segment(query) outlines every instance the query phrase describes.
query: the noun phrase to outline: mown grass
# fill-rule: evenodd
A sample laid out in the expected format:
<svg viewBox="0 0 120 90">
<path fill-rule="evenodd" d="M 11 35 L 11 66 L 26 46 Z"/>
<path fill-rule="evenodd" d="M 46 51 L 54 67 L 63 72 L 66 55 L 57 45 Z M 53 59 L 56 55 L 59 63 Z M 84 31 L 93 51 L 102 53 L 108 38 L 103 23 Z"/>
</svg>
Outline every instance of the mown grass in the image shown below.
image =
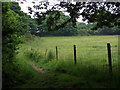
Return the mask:
<svg viewBox="0 0 120 90">
<path fill-rule="evenodd" d="M 64 87 L 73 88 L 77 87 L 82 88 L 94 88 L 115 87 L 119 87 L 119 75 L 120 75 L 118 71 L 118 50 L 117 52 L 118 44 L 118 36 L 74 36 L 72 37 L 48 37 L 36 38 L 33 40 L 25 43 L 22 47 L 20 51 L 20 54 L 19 59 L 23 59 L 24 58 L 23 62 L 24 61 L 26 62 L 26 66 L 33 63 L 37 66 L 38 66 L 46 70 L 50 71 L 49 73 L 45 74 L 38 73 L 31 69 L 33 74 L 33 77 L 24 84 L 18 87 L 40 88 L 55 87 L 59 88 Z M 112 76 L 108 71 L 107 54 L 107 50 L 106 46 L 107 42 L 110 42 L 112 46 L 112 57 L 113 67 L 113 71 Z M 74 43 L 77 47 L 77 63 L 75 66 L 73 59 L 73 47 Z M 59 59 L 57 61 L 55 58 L 55 46 L 58 46 L 59 55 Z M 48 49 L 46 57 L 45 55 L 46 49 Z M 24 69 L 29 71 L 29 68 Z M 19 61 L 22 62 L 22 61 L 23 60 Z"/>
</svg>

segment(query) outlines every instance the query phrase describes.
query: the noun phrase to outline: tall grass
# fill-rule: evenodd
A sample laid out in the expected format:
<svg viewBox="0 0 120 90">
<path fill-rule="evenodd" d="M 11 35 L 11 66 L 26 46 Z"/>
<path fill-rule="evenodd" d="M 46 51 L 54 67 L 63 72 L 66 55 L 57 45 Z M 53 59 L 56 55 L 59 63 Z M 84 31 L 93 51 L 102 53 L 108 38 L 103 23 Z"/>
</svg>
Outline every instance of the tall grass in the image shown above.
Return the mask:
<svg viewBox="0 0 120 90">
<path fill-rule="evenodd" d="M 58 61 L 64 61 L 70 63 L 74 63 L 73 58 L 73 45 L 76 44 L 77 50 L 77 66 L 80 63 L 84 64 L 88 66 L 89 65 L 94 65 L 96 67 L 100 68 L 102 67 L 107 68 L 108 64 L 107 48 L 106 46 L 107 42 L 110 42 L 112 47 L 112 52 L 113 68 L 115 68 L 118 62 L 118 50 L 117 52 L 118 46 L 117 36 L 118 38 L 117 34 L 116 36 L 81 36 L 63 37 L 49 37 L 37 38 L 30 42 L 30 44 L 28 43 L 23 46 L 23 49 L 26 48 L 25 53 L 26 56 L 27 54 L 29 58 L 37 62 L 47 62 L 53 60 L 55 60 L 55 46 L 58 46 L 58 51 L 59 57 Z M 45 52 L 47 48 L 48 50 L 47 54 L 45 57 Z M 30 49 L 28 48 L 32 48 L 32 50 Z"/>
<path fill-rule="evenodd" d="M 115 68 L 113 68 L 113 72 L 112 77 L 110 73 L 109 74 L 108 65 L 103 66 L 105 65 L 104 64 L 100 66 L 101 65 L 97 66 L 95 64 L 91 64 L 88 60 L 88 62 L 79 62 L 75 65 L 72 60 L 68 61 L 70 60 L 59 60 L 59 61 L 54 59 L 50 60 L 46 60 L 48 61 L 44 63 L 40 63 L 43 61 L 42 60 L 44 61 L 44 59 L 41 60 L 42 61 L 37 62 L 32 62 L 37 66 L 41 67 L 46 70 L 50 70 L 51 72 L 55 72 L 66 74 L 64 78 L 64 79 L 68 80 L 66 79 L 73 80 L 69 77 L 74 76 L 78 78 L 79 79 L 86 80 L 84 81 L 90 83 L 88 84 L 92 83 L 94 83 L 89 86 L 95 87 L 97 87 L 93 85 L 98 85 L 98 87 L 119 87 L 119 83 L 118 83 L 120 79 L 119 78 L 120 73 L 117 72 L 119 71 Z M 65 78 L 68 74 L 70 76 L 68 76 L 69 78 Z M 63 77 L 58 77 L 61 78 Z"/>
<path fill-rule="evenodd" d="M 55 57 L 54 53 L 50 50 L 47 55 L 47 60 L 50 61 L 54 59 L 55 59 Z"/>
<path fill-rule="evenodd" d="M 55 72 L 61 73 L 65 74 L 66 80 L 68 80 L 67 75 L 69 78 L 73 76 L 77 78 L 78 78 L 78 80 L 85 80 L 85 83 L 89 83 L 90 86 L 87 87 L 119 87 L 118 84 L 120 84 L 116 81 L 120 80 L 119 77 L 120 73 L 118 71 L 118 66 L 117 68 L 118 62 L 118 50 L 117 52 L 118 45 L 117 40 L 117 36 L 80 36 L 82 37 L 75 36 L 77 37 L 49 37 L 37 38 L 33 40 L 35 41 L 29 43 L 29 42 L 23 46 L 21 50 L 24 50 L 24 54 L 23 52 L 20 53 L 23 53 L 28 61 L 29 62 L 30 61 L 38 66 L 50 71 Z M 113 73 L 112 78 L 108 71 L 108 65 L 107 50 L 106 46 L 107 42 L 110 42 L 112 46 L 112 55 L 113 69 Z M 74 63 L 73 56 L 73 45 L 76 44 L 77 48 L 77 62 L 76 66 Z M 55 58 L 55 46 L 58 46 L 58 50 L 59 58 L 57 61 Z M 45 57 L 45 52 L 47 48 L 48 50 L 47 54 Z M 62 77 L 59 77 L 59 79 L 61 78 L 62 80 Z M 77 79 L 75 79 L 76 81 L 77 82 Z M 72 80 L 72 79 L 68 79 L 70 80 Z M 32 46 L 32 51 L 31 49 Z"/>
<path fill-rule="evenodd" d="M 31 49 L 24 52 L 24 53 L 26 56 L 27 57 L 32 60 L 36 62 L 38 62 L 42 56 L 43 55 L 39 54 L 41 53 L 36 50 L 31 48 Z"/>
<path fill-rule="evenodd" d="M 55 46 L 58 46 L 58 49 L 59 59 L 64 59 L 70 57 L 68 58 L 73 58 L 73 45 L 75 44 L 77 48 L 77 57 L 86 58 L 84 59 L 89 58 L 90 54 L 91 55 L 95 57 L 101 58 L 101 56 L 103 57 L 107 57 L 107 50 L 106 45 L 109 41 L 112 47 L 112 54 L 114 58 L 114 52 L 117 52 L 118 48 L 118 36 L 73 36 L 71 37 L 43 37 L 37 38 L 24 45 L 24 48 L 30 48 L 32 47 L 33 49 L 37 49 L 37 51 L 41 52 L 42 55 L 44 55 L 47 48 L 48 51 L 52 50 L 50 51 L 54 52 L 54 56 L 55 54 Z M 48 55 L 48 52 L 47 53 Z"/>
</svg>

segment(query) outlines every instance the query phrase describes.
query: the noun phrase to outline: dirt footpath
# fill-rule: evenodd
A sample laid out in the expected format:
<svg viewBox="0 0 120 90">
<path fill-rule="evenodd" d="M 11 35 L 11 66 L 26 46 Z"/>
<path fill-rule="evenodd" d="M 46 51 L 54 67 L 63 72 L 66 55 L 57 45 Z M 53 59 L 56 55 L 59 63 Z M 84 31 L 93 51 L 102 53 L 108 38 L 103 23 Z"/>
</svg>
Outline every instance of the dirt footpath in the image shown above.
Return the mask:
<svg viewBox="0 0 120 90">
<path fill-rule="evenodd" d="M 37 71 L 41 73 L 46 73 L 46 71 L 39 67 L 34 64 L 31 64 L 32 67 Z"/>
</svg>

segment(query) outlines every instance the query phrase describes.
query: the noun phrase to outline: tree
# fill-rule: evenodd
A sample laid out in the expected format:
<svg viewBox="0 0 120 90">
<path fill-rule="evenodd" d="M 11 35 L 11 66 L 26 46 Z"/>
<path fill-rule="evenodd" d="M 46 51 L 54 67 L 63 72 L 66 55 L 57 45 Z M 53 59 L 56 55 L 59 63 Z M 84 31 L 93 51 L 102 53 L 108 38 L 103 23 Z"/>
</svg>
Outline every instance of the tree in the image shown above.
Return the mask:
<svg viewBox="0 0 120 90">
<path fill-rule="evenodd" d="M 3 2 L 2 5 L 2 64 L 3 70 L 2 68 L 3 73 L 2 71 L 3 77 L 3 87 L 8 87 L 12 85 L 14 83 L 15 83 L 17 82 L 13 79 L 18 77 L 15 77 L 15 71 L 19 71 L 17 69 L 17 65 L 15 63 L 15 56 L 17 53 L 18 48 L 19 48 L 18 46 L 21 42 L 22 44 L 22 37 L 24 34 L 28 29 L 27 25 L 26 25 L 21 21 L 21 17 L 16 13 L 12 10 L 10 8 L 12 4 L 9 2 Z"/>
<path fill-rule="evenodd" d="M 58 11 L 60 15 L 59 20 L 54 22 L 55 24 L 50 25 L 49 28 L 47 27 L 49 23 L 49 21 L 51 17 L 54 18 L 54 14 L 50 14 L 48 13 L 45 18 L 40 25 L 37 26 L 37 31 L 36 29 L 32 30 L 32 28 L 30 32 L 34 32 L 35 35 L 41 36 L 56 35 L 60 36 L 60 35 L 64 36 L 62 35 L 75 35 L 77 31 L 77 30 L 78 29 L 73 27 L 71 22 L 67 23 L 63 28 L 58 28 L 58 30 L 54 30 L 55 25 L 59 25 L 69 19 L 70 19 L 70 17 L 65 15 L 63 14 L 65 13 L 63 13 L 59 11 Z M 52 30 L 47 30 L 50 29 Z"/>
<path fill-rule="evenodd" d="M 94 23 L 95 22 L 96 24 L 94 28 L 92 29 L 103 28 L 101 27 L 106 26 L 110 27 L 119 26 L 120 24 L 120 12 L 119 14 L 120 8 L 119 9 L 120 5 L 120 2 L 76 2 L 75 4 L 68 2 L 60 2 L 60 3 L 55 5 L 50 9 L 48 9 L 49 3 L 50 2 L 43 1 L 45 2 L 40 2 L 40 5 L 35 5 L 32 7 L 28 7 L 28 9 L 32 15 L 33 12 L 35 16 L 39 18 L 39 20 L 44 19 L 44 18 L 48 13 L 52 13 L 53 14 L 54 12 L 54 18 L 49 18 L 48 27 L 50 31 L 51 29 L 50 26 L 54 24 L 54 28 L 52 30 L 55 29 L 53 30 L 58 30 L 58 28 L 60 28 L 66 25 L 68 21 L 69 22 L 73 22 L 74 27 L 76 23 L 76 19 L 81 15 L 82 15 L 84 21 L 87 20 L 89 24 L 90 23 Z M 60 15 L 57 11 L 56 13 L 56 9 L 59 10 L 62 8 L 65 8 L 66 10 L 66 12 L 68 12 L 71 18 L 60 24 L 61 25 L 57 25 L 53 22 L 55 22 L 59 20 L 59 15 Z M 33 8 L 37 9 L 38 10 L 42 9 L 46 9 L 46 12 L 42 13 L 44 12 L 34 11 Z M 81 9 L 81 13 L 80 11 Z"/>
<path fill-rule="evenodd" d="M 58 35 L 66 36 L 70 36 L 77 35 L 77 28 L 73 27 L 72 24 L 73 23 L 67 23 L 65 27 L 64 28 L 60 28 L 58 31 Z"/>
<path fill-rule="evenodd" d="M 31 34 L 35 35 L 36 34 L 38 30 L 38 26 L 35 21 L 36 20 L 32 19 L 28 22 L 30 23 L 28 24 L 30 28 L 29 31 Z"/>
<path fill-rule="evenodd" d="M 110 28 L 105 26 L 102 28 L 100 28 L 96 31 L 94 31 L 94 34 L 101 35 L 119 35 L 120 33 L 120 29 L 118 27 L 114 27 Z"/>
<path fill-rule="evenodd" d="M 3 44 L 2 42 L 3 46 L 3 56 L 5 52 L 7 54 L 10 56 L 6 58 L 10 58 L 9 59 L 13 57 L 14 54 L 18 47 L 17 46 L 20 42 L 21 44 L 21 38 L 23 34 L 24 36 L 24 34 L 27 30 L 28 29 L 27 25 L 26 25 L 21 21 L 21 17 L 12 10 L 10 8 L 11 3 L 2 3 L 2 11 L 3 9 L 2 14 L 3 12 L 2 19 L 2 29 L 3 33 L 2 31 L 3 39 Z"/>
</svg>

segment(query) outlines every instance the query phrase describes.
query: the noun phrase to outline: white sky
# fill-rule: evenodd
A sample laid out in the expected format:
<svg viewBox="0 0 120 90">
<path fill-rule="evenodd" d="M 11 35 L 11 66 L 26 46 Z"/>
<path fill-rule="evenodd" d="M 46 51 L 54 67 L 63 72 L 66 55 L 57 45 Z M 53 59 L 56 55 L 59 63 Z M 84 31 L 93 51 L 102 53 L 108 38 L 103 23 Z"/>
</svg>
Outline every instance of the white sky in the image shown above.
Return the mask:
<svg viewBox="0 0 120 90">
<path fill-rule="evenodd" d="M 48 4 L 53 5 L 58 3 L 59 5 L 59 0 L 27 0 L 27 2 L 25 2 L 22 4 L 19 3 L 20 6 L 22 11 L 26 13 L 28 13 L 29 12 L 27 7 L 30 6 L 31 8 L 34 4 L 31 2 L 34 1 L 35 3 L 35 5 L 40 3 L 38 2 L 41 1 L 49 1 L 50 3 Z M 82 20 L 82 16 L 79 16 L 81 17 L 76 20 L 79 22 L 84 22 Z M 68 15 L 70 14 L 66 12 L 63 14 Z M 68 0 L 71 1 L 73 0 Z M 65 1 L 67 0 L 63 0 Z M 44 11 L 43 9 L 42 11 Z M 85 21 L 84 23 L 86 23 Z M 73 3 L 74 3 L 74 2 L 73 1 Z M 30 15 L 30 14 L 29 13 L 29 15 Z"/>
</svg>

